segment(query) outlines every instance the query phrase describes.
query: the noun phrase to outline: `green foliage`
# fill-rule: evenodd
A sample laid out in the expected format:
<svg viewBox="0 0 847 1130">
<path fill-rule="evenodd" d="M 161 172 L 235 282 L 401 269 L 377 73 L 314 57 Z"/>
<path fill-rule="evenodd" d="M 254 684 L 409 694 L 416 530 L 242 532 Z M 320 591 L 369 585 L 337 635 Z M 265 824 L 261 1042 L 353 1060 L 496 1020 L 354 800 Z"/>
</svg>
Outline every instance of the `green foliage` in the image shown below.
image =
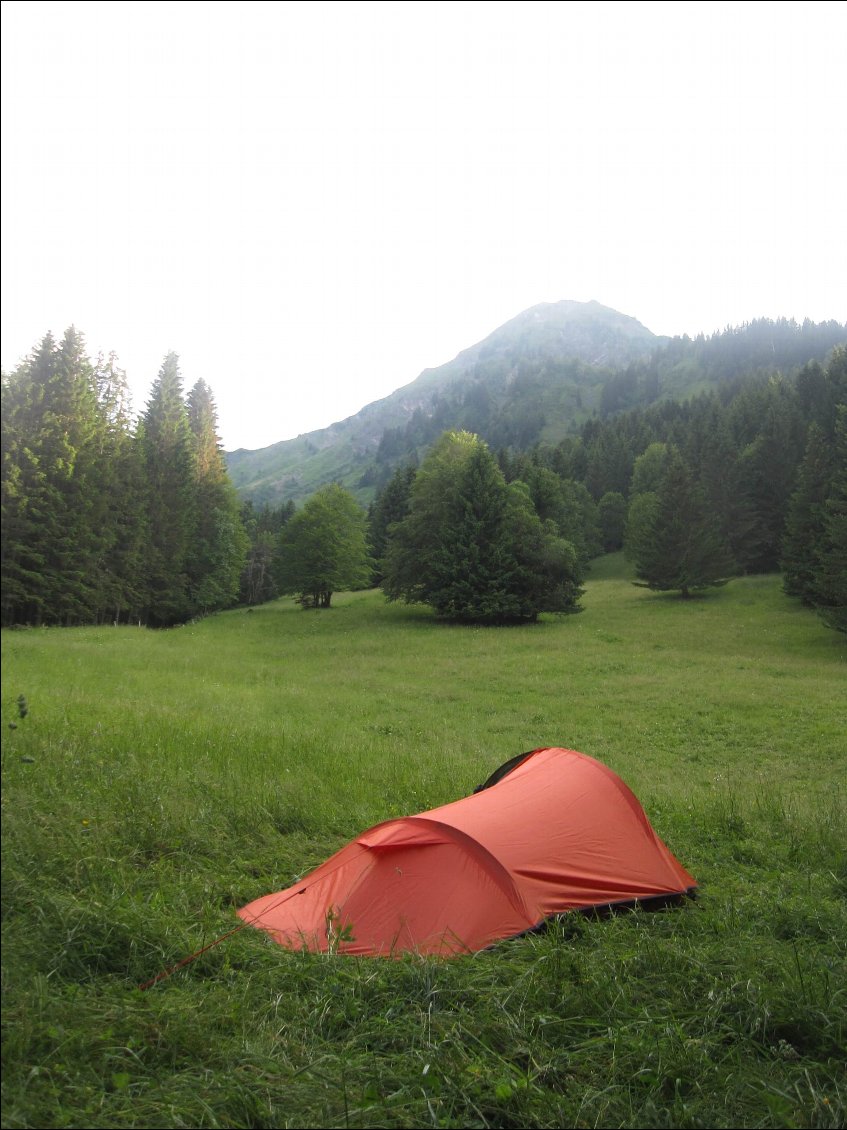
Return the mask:
<svg viewBox="0 0 847 1130">
<path fill-rule="evenodd" d="M 466 432 L 445 433 L 424 461 L 412 484 L 407 517 L 392 527 L 384 567 L 383 589 L 390 600 L 430 604 L 441 617 L 465 622 L 502 623 L 534 620 L 540 611 L 574 611 L 577 607 L 579 572 L 574 548 L 559 538 L 553 521 L 543 524 L 535 511 L 528 487 L 513 482 L 509 487 L 488 448 L 478 437 Z"/>
<path fill-rule="evenodd" d="M 827 528 L 827 515 L 826 504 L 834 471 L 835 453 L 818 424 L 812 424 L 809 429 L 806 454 L 800 467 L 797 488 L 789 502 L 785 536 L 783 540 L 781 566 L 784 576 L 784 590 L 791 595 L 798 596 L 807 604 L 816 604 L 818 595 L 818 570 Z"/>
<path fill-rule="evenodd" d="M 82 337 L 71 326 L 58 347 L 49 333 L 39 348 L 4 388 L 2 493 L 3 511 L 3 623 L 81 624 L 94 618 L 98 608 L 96 582 L 109 541 L 102 525 L 99 453 L 105 424 L 98 405 L 94 370 L 85 356 Z"/>
<path fill-rule="evenodd" d="M 99 596 L 98 622 L 136 622 L 143 614 L 146 598 L 146 566 L 149 534 L 147 482 L 142 446 L 132 427 L 129 391 L 125 372 L 118 367 L 116 355 L 112 354 L 104 361 L 101 357 L 95 367 L 99 401 L 104 419 L 104 427 L 97 456 L 100 475 L 100 520 L 108 541 L 99 566 L 97 585 Z"/>
<path fill-rule="evenodd" d="M 817 566 L 815 602 L 824 621 L 832 627 L 842 632 L 847 632 L 847 403 L 838 407 L 835 470 L 826 502 L 825 527 L 820 541 Z M 842 360 L 847 361 L 847 352 Z"/>
<path fill-rule="evenodd" d="M 667 469 L 669 458 L 669 449 L 666 443 L 655 442 L 649 445 L 644 452 L 635 459 L 630 485 L 630 494 L 657 493 L 664 478 Z"/>
<path fill-rule="evenodd" d="M 584 466 L 554 467 L 560 476 L 586 482 L 596 501 L 609 490 L 626 494 L 633 461 L 653 439 L 684 446 L 682 435 L 643 436 L 628 450 L 611 427 L 626 414 L 644 421 L 648 414 L 659 416 L 670 400 L 686 401 L 709 389 L 726 402 L 737 390 L 738 382 L 763 373 L 792 373 L 813 359 L 822 364 L 832 348 L 847 341 L 847 328 L 844 324 L 761 319 L 708 336 L 659 339 L 634 320 L 595 303 L 561 302 L 534 306 L 446 364 L 424 372 L 412 383 L 331 428 L 281 442 L 259 451 L 236 451 L 228 456 L 231 474 L 243 496 L 275 505 L 290 497 L 302 501 L 327 481 L 340 481 L 366 506 L 398 467 L 419 459 L 445 430 L 467 430 L 481 436 L 493 450 L 531 451 L 539 444 L 573 443 L 579 430 L 592 422 L 608 426 L 612 444 L 593 436 L 589 479 Z M 817 394 L 811 374 L 804 403 L 813 412 Z"/>
<path fill-rule="evenodd" d="M 795 486 L 797 468 L 802 458 L 805 444 L 805 428 L 793 389 L 783 380 L 773 379 L 764 384 L 746 390 L 734 401 L 730 414 L 730 426 L 735 428 L 740 450 L 738 473 L 755 515 L 757 551 L 748 567 L 755 572 L 771 571 L 778 568 L 788 503 Z"/>
<path fill-rule="evenodd" d="M 651 547 L 658 518 L 659 498 L 657 493 L 650 491 L 633 495 L 628 507 L 624 538 L 624 553 L 629 560 L 635 561 L 649 553 Z"/>
<path fill-rule="evenodd" d="M 196 501 L 196 523 L 187 564 L 192 602 L 199 612 L 205 613 L 232 606 L 238 598 L 242 573 L 246 562 L 249 540 L 242 523 L 238 498 L 227 474 L 221 443 L 217 434 L 217 413 L 211 391 L 202 379 L 190 391 L 187 404 L 190 429 L 193 436 L 194 486 Z"/>
<path fill-rule="evenodd" d="M 283 528 L 277 565 L 277 579 L 280 593 L 295 593 L 310 597 L 316 607 L 330 607 L 332 592 L 366 587 L 369 581 L 371 564 L 366 545 L 366 516 L 351 494 L 337 484 L 330 484 L 314 494 Z"/>
<path fill-rule="evenodd" d="M 29 359 L 3 385 L 2 464 L 3 624 L 59 625 L 146 620 L 150 625 L 169 626 L 196 614 L 232 605 L 238 595 L 239 576 L 247 546 L 236 496 L 228 477 L 217 437 L 215 411 L 211 393 L 202 381 L 191 391 L 190 411 L 183 398 L 176 354 L 166 356 L 144 417 L 133 432 L 126 377 L 113 354 L 93 365 L 87 358 L 81 336 L 71 327 L 58 346 L 49 333 Z"/>
<path fill-rule="evenodd" d="M 371 580 L 374 587 L 379 586 L 383 581 L 382 561 L 388 545 L 389 534 L 392 527 L 407 516 L 412 485 L 417 470 L 411 465 L 399 467 L 370 508 L 368 516 L 368 535 L 369 551 L 374 562 L 374 569 Z"/>
<path fill-rule="evenodd" d="M 249 540 L 249 547 L 240 582 L 240 602 L 250 605 L 258 605 L 279 596 L 275 573 L 275 566 L 279 533 L 295 512 L 294 502 L 290 502 L 278 508 L 265 506 L 258 510 L 248 501 L 242 504 L 242 521 Z"/>
<path fill-rule="evenodd" d="M 544 461 L 546 453 L 511 453 L 502 449 L 498 454 L 497 460 L 507 482 L 521 481 L 528 486 L 535 511 L 543 523 L 552 523 L 558 536 L 572 543 L 581 569 L 586 568 L 590 560 L 603 551 L 598 507 L 583 482 L 575 480 L 572 475 L 573 463 L 550 459 L 557 464 L 555 468 Z"/>
<path fill-rule="evenodd" d="M 800 396 L 809 402 L 814 419 L 809 428 L 805 457 L 799 469 L 797 489 L 790 498 L 782 549 L 785 591 L 818 608 L 827 623 L 838 630 L 847 631 L 847 478 L 847 349 L 835 350 L 827 371 L 811 366 L 804 372 L 807 382 L 798 389 Z"/>
<path fill-rule="evenodd" d="M 560 536 L 553 520 L 540 521 L 533 505 L 528 487 L 519 481 L 509 484 L 505 518 L 507 542 L 514 565 L 511 587 L 516 598 L 517 619 L 535 619 L 539 611 L 566 613 L 580 611 L 579 600 L 584 590 L 580 586 L 584 571 L 576 549 L 572 542 Z"/>
<path fill-rule="evenodd" d="M 112 627 L 3 633 L 3 1125 L 8 1127 L 519 1126 L 832 1128 L 843 1127 L 847 886 L 841 697 L 845 666 L 836 641 L 814 614 L 783 594 L 777 577 L 744 577 L 696 604 L 633 588 L 618 554 L 600 559 L 588 579 L 584 614 L 502 632 L 453 631 L 422 610 L 387 603 L 371 591 L 340 596 L 332 616 L 303 616 L 288 601 L 227 613 L 165 633 Z M 665 912 L 564 918 L 541 933 L 508 941 L 470 959 L 380 961 L 285 953 L 258 930 L 243 929 L 142 994 L 137 987 L 239 925 L 233 909 L 300 876 L 369 825 L 465 795 L 513 753 L 552 742 L 584 750 L 617 770 L 640 798 L 655 829 L 702 884 L 696 902 Z M 31 708 L 24 725 L 7 730 L 23 691 Z"/>
<path fill-rule="evenodd" d="M 153 626 L 168 626 L 186 619 L 193 613 L 193 605 L 189 588 L 189 560 L 198 515 L 196 495 L 193 489 L 194 468 L 192 436 L 182 386 L 177 354 L 171 352 L 165 358 L 153 386 L 142 424 L 141 437 L 148 491 L 149 542 L 146 622 Z"/>
<path fill-rule="evenodd" d="M 600 499 L 598 506 L 598 520 L 600 527 L 603 552 L 616 552 L 622 548 L 627 515 L 627 505 L 626 500 L 620 492 L 609 492 Z"/>
<path fill-rule="evenodd" d="M 734 571 L 734 563 L 700 489 L 694 482 L 679 452 L 671 448 L 665 473 L 655 497 L 655 517 L 649 528 L 639 530 L 635 556 L 636 576 L 650 588 L 659 591 L 678 590 L 685 597 L 698 590 L 725 584 Z M 650 493 L 635 498 L 650 498 Z"/>
<path fill-rule="evenodd" d="M 745 479 L 746 463 L 742 451 L 734 439 L 728 413 L 713 403 L 708 403 L 692 422 L 684 442 L 689 463 L 697 469 L 706 500 L 740 572 L 753 572 L 763 559 L 763 547 L 768 535 L 761 521 L 751 483 Z"/>
</svg>

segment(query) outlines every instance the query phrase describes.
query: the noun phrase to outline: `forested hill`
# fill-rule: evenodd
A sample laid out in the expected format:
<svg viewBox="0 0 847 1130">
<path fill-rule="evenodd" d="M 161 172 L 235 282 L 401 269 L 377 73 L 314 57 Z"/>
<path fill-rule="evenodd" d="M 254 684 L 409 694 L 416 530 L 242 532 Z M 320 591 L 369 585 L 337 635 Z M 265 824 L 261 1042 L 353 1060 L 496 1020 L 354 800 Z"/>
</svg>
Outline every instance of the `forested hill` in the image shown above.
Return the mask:
<svg viewBox="0 0 847 1130">
<path fill-rule="evenodd" d="M 418 458 L 444 430 L 458 428 L 477 433 L 495 449 L 528 450 L 539 442 L 554 444 L 575 433 L 593 416 L 603 417 L 666 399 L 681 400 L 754 372 L 792 372 L 811 360 L 823 361 L 833 346 L 847 342 L 847 325 L 762 319 L 709 336 L 658 338 L 636 320 L 595 302 L 564 301 L 531 307 L 441 367 L 425 370 L 415 381 L 332 426 L 256 451 L 241 450 L 227 454 L 228 471 L 241 496 L 261 505 L 303 500 L 327 481 L 342 482 L 363 503 L 369 503 L 399 465 Z"/>
<path fill-rule="evenodd" d="M 257 451 L 240 450 L 227 455 L 229 474 L 241 494 L 257 503 L 275 504 L 288 499 L 301 500 L 327 481 L 340 481 L 367 503 L 398 462 L 423 451 L 444 429 L 465 426 L 497 444 L 522 446 L 534 439 L 539 429 L 538 409 L 526 382 L 542 382 L 549 394 L 546 409 L 550 416 L 577 420 L 597 402 L 605 379 L 632 361 L 647 358 L 660 340 L 636 320 L 594 302 L 564 301 L 537 305 L 517 316 L 443 366 L 424 370 L 416 380 L 339 423 Z M 493 437 L 490 426 L 497 417 L 503 424 Z"/>
<path fill-rule="evenodd" d="M 592 557 L 624 546 L 645 582 L 689 592 L 742 573 L 782 570 L 787 593 L 819 609 L 826 622 L 847 631 L 847 351 L 844 325 L 761 321 L 708 338 L 659 341 L 637 323 L 596 305 L 563 304 L 531 310 L 452 362 L 323 434 L 324 448 L 301 436 L 300 460 L 254 484 L 255 496 L 239 499 L 225 467 L 212 391 L 201 378 L 185 396 L 176 354 L 166 355 L 143 416 L 133 422 L 125 375 L 112 356 L 92 363 L 74 326 L 58 342 L 50 333 L 2 384 L 0 487 L 0 619 L 5 626 L 137 623 L 164 628 L 241 602 L 254 605 L 288 592 L 329 603 L 330 593 L 371 581 L 399 598 L 418 600 L 431 580 L 440 598 L 446 593 L 442 550 L 464 546 L 462 562 L 486 550 L 485 585 L 471 587 L 482 603 L 460 608 L 465 618 L 504 621 L 573 608 L 582 572 Z M 428 582 L 420 576 L 424 557 L 438 566 Z M 328 549 L 346 552 L 329 576 Z M 338 479 L 355 489 L 360 503 L 373 500 L 369 515 Z M 420 499 L 433 501 L 436 524 Z"/>
</svg>

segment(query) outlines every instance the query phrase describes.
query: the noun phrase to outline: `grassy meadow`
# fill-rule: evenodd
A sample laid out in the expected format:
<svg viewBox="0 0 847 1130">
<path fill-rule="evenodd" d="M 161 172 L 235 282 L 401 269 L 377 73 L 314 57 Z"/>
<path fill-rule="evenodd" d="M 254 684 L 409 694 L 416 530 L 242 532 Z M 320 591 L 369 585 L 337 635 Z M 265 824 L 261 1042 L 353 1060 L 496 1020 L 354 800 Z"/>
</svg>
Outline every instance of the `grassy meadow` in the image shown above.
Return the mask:
<svg viewBox="0 0 847 1130">
<path fill-rule="evenodd" d="M 781 592 L 779 577 L 749 577 L 690 602 L 636 588 L 617 554 L 594 565 L 580 615 L 509 629 L 445 626 L 426 610 L 386 604 L 375 591 L 336 596 L 330 611 L 303 611 L 290 600 L 226 613 L 165 633 L 123 628 L 3 632 L 3 1127 L 843 1127 L 847 1120 L 847 641 Z M 468 793 L 506 759 L 542 744 L 572 747 L 608 763 L 634 790 L 659 834 L 700 884 L 699 898 L 671 911 L 627 913 L 604 919 L 570 915 L 541 932 L 464 959 L 365 959 L 286 953 L 259 930 L 242 929 L 145 992 L 137 987 L 237 926 L 236 907 L 294 881 L 361 830 L 386 818 L 429 808 Z"/>
</svg>

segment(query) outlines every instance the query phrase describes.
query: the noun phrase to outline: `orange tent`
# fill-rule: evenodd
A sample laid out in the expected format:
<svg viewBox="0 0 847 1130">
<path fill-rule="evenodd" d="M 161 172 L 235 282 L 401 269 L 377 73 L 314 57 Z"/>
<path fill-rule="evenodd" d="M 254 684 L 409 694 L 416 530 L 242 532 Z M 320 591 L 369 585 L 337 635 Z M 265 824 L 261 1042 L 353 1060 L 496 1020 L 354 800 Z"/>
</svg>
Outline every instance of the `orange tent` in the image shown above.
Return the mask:
<svg viewBox="0 0 847 1130">
<path fill-rule="evenodd" d="M 237 912 L 245 922 L 268 931 L 278 943 L 291 948 L 359 955 L 396 956 L 404 952 L 451 955 L 479 951 L 501 939 L 533 929 L 549 917 L 577 908 L 598 908 L 690 893 L 697 884 L 654 833 L 637 799 L 616 774 L 596 760 L 575 751 L 545 747 L 508 762 L 471 796 L 417 815 L 386 821 L 363 833 L 294 886 L 258 899 Z"/>
</svg>

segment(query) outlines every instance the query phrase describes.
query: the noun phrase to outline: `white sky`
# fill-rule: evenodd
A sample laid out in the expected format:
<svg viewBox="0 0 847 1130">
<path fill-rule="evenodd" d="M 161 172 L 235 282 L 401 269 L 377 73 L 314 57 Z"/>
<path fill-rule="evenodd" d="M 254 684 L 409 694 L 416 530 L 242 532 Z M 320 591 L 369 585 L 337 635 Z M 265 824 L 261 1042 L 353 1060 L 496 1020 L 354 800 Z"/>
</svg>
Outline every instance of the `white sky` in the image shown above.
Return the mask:
<svg viewBox="0 0 847 1130">
<path fill-rule="evenodd" d="M 706 333 L 761 316 L 847 320 L 847 5 L 840 3 L 51 3 L 5 0 L 2 5 L 2 365 L 8 372 L 51 329 L 57 337 L 72 323 L 85 335 L 91 354 L 116 350 L 141 412 L 166 351 L 178 352 L 186 389 L 202 376 L 215 394 L 224 445 L 258 448 L 341 419 L 437 366 L 537 301 L 595 299 L 643 321 L 655 334 Z"/>
</svg>

